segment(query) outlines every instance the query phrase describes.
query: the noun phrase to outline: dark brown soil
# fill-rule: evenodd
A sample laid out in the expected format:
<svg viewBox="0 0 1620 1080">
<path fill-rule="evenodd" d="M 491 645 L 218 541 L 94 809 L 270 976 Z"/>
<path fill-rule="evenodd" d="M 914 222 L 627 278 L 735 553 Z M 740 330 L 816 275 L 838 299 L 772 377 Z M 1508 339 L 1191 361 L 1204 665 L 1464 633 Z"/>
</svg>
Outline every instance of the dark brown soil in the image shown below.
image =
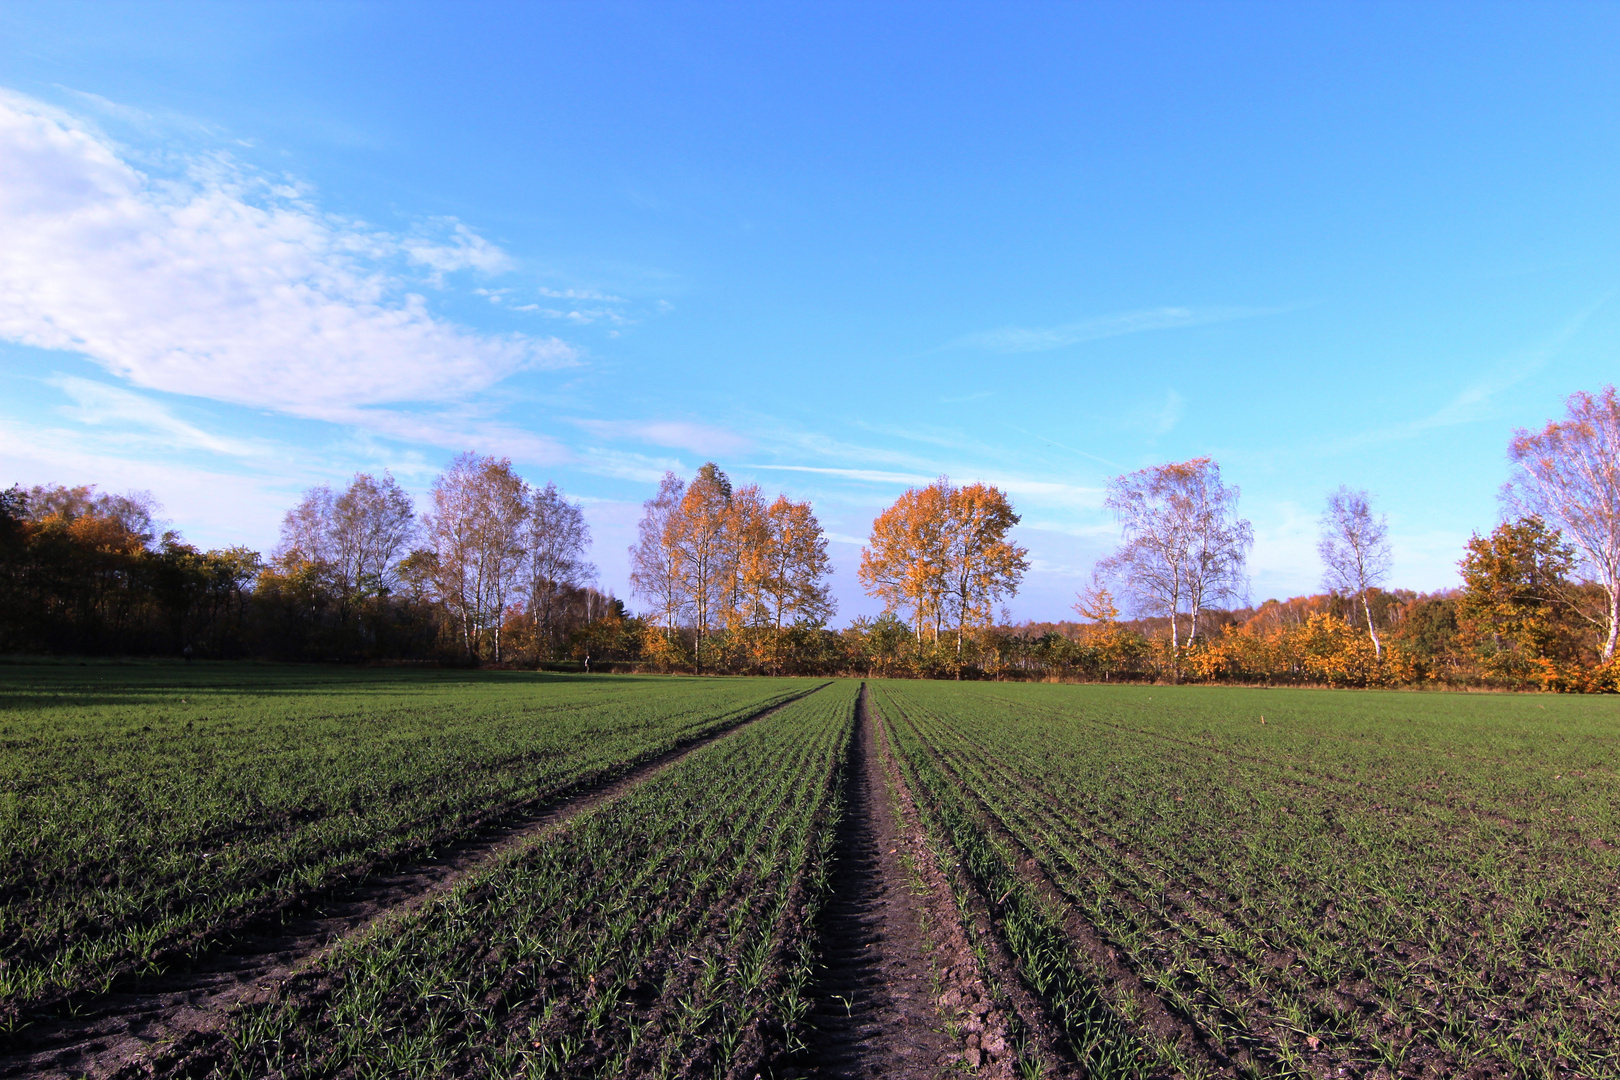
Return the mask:
<svg viewBox="0 0 1620 1080">
<path fill-rule="evenodd" d="M 890 790 L 901 819 L 910 867 L 933 932 L 935 967 L 944 988 L 938 1002 L 942 1015 L 955 1021 L 948 1028 L 956 1035 L 960 1049 L 947 1060 L 980 1076 L 1003 1078 L 1036 1075 L 1055 1080 L 1076 1080 L 1084 1071 L 1074 1062 L 1064 1035 L 1050 1020 L 1042 1003 L 1020 979 L 1017 962 L 998 933 L 992 898 L 985 895 L 962 867 L 946 839 L 930 836 L 888 740 L 889 729 L 879 716 L 876 726 L 883 749 Z"/>
<path fill-rule="evenodd" d="M 815 1078 L 891 1077 L 918 1080 L 946 1075 L 990 1060 L 986 1046 L 1008 1061 L 1011 1051 L 965 939 L 949 893 L 925 851 L 909 803 L 880 732 L 868 711 L 864 687 L 859 701 L 830 897 L 817 924 L 824 966 L 815 987 L 806 1050 L 777 1071 Z"/>
<path fill-rule="evenodd" d="M 245 924 L 183 968 L 142 979 L 53 1016 L 37 1017 L 0 1056 L 0 1077 L 24 1076 L 59 1079 L 143 1074 L 141 1062 L 149 1052 L 216 1031 L 234 1006 L 268 999 L 277 987 L 341 940 L 361 932 L 381 920 L 407 912 L 453 888 L 463 878 L 659 772 L 696 749 L 782 709 L 800 696 L 683 744 L 616 777 L 584 787 L 442 849 L 430 858 L 367 877 Z"/>
</svg>

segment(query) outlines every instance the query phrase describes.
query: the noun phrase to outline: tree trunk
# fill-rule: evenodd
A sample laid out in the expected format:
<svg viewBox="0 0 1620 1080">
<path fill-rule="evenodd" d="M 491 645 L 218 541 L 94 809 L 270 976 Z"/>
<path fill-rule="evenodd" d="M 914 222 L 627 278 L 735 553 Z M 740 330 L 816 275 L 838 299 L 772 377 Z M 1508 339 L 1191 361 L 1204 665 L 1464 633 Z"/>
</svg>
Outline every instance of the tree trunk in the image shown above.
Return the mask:
<svg viewBox="0 0 1620 1080">
<path fill-rule="evenodd" d="M 1381 659 L 1381 642 L 1376 632 L 1370 609 L 1370 600 L 1368 590 L 1364 589 L 1362 594 L 1363 604 L 1370 636 L 1375 648 L 1375 656 Z"/>
<path fill-rule="evenodd" d="M 1616 651 L 1617 641 L 1620 637 L 1620 585 L 1613 585 L 1608 588 L 1610 601 L 1609 606 L 1609 629 L 1602 656 L 1605 663 L 1612 660 Z"/>
<path fill-rule="evenodd" d="M 962 677 L 962 665 L 963 643 L 965 630 L 966 606 L 966 599 L 965 594 L 962 598 L 961 614 L 959 614 L 958 637 L 956 656 L 956 668 L 955 677 L 958 682 Z"/>
</svg>

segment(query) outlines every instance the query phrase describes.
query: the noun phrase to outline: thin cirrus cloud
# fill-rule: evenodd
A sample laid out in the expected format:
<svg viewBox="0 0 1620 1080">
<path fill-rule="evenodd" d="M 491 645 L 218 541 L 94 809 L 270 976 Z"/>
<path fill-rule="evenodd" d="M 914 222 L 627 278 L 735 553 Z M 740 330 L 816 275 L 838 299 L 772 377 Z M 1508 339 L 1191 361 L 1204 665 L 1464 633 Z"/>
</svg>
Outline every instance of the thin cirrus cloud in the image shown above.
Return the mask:
<svg viewBox="0 0 1620 1080">
<path fill-rule="evenodd" d="M 1051 327 L 1033 328 L 1012 326 L 965 336 L 953 343 L 957 347 L 1009 353 L 1046 351 L 1086 342 L 1146 332 L 1168 330 L 1278 314 L 1290 309 L 1278 307 L 1161 307 L 1114 314 Z"/>
<path fill-rule="evenodd" d="M 63 410 L 68 418 L 90 426 L 143 430 L 160 440 L 165 448 L 197 451 L 246 459 L 260 457 L 266 453 L 266 446 L 260 442 L 222 436 L 205 430 L 180 418 L 164 405 L 148 397 L 123 388 L 92 380 L 62 375 L 47 380 L 71 399 L 73 404 Z"/>
<path fill-rule="evenodd" d="M 458 269 L 494 274 L 510 265 L 504 253 L 456 221 L 442 219 L 403 239 L 320 211 L 298 185 L 266 177 L 219 155 L 190 157 L 174 177 L 142 171 L 88 123 L 29 97 L 0 90 L 0 340 L 84 355 L 139 387 L 267 408 L 299 416 L 352 421 L 362 406 L 464 399 L 519 371 L 574 365 L 577 353 L 557 338 L 479 333 L 432 314 L 423 295 L 409 291 L 413 266 L 435 280 Z"/>
<path fill-rule="evenodd" d="M 686 450 L 699 455 L 724 455 L 738 452 L 749 445 L 748 440 L 732 432 L 706 425 L 680 421 L 615 421 L 595 419 L 576 418 L 570 421 L 582 430 L 599 439 L 610 440 L 631 440 L 654 446 Z"/>
</svg>

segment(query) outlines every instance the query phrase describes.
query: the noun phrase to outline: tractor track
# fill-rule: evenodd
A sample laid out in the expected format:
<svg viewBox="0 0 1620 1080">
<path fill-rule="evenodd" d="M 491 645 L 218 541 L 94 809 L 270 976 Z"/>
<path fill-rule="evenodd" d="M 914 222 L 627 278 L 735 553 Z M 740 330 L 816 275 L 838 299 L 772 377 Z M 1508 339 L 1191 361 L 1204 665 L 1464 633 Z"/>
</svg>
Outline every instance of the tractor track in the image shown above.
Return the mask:
<svg viewBox="0 0 1620 1080">
<path fill-rule="evenodd" d="M 830 896 L 817 923 L 823 966 L 814 986 L 806 1050 L 793 1057 L 780 1072 L 812 1079 L 881 1077 L 914 1080 L 952 1075 L 965 1066 L 991 1065 L 991 1054 L 979 1047 L 984 1039 L 1006 1059 L 1008 1049 L 995 1026 L 993 1008 L 960 924 L 951 894 L 930 858 L 907 791 L 870 710 L 864 685 L 858 699 Z M 1001 1068 L 980 1075 L 1001 1075 Z"/>
</svg>

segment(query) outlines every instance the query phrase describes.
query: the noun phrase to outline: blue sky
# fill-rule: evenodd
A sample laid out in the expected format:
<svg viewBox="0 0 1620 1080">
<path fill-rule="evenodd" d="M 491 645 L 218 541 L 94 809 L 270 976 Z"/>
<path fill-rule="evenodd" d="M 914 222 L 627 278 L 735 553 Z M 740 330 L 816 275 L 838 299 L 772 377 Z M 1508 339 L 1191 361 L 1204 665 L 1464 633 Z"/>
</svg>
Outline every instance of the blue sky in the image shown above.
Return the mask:
<svg viewBox="0 0 1620 1080">
<path fill-rule="evenodd" d="M 193 542 L 273 546 L 280 516 L 304 487 L 386 467 L 419 494 L 458 450 L 508 455 L 533 482 L 553 480 L 587 505 L 603 585 L 627 593 L 625 547 L 663 469 L 689 473 L 710 457 L 737 478 L 813 501 L 834 542 L 841 621 L 876 610 L 853 576 L 873 515 L 909 485 L 940 475 L 1000 483 L 1018 505 L 1033 565 L 1012 615 L 1056 620 L 1117 537 L 1101 492 L 1118 472 L 1206 454 L 1219 459 L 1257 533 L 1251 565 L 1254 599 L 1316 591 L 1315 524 L 1328 490 L 1366 486 L 1391 519 L 1397 586 L 1446 587 L 1468 533 L 1494 524 L 1510 432 L 1557 415 L 1567 394 L 1614 381 L 1620 348 L 1620 5 L 716 4 L 10 4 L 0 7 L 0 480 L 150 489 Z"/>
</svg>

